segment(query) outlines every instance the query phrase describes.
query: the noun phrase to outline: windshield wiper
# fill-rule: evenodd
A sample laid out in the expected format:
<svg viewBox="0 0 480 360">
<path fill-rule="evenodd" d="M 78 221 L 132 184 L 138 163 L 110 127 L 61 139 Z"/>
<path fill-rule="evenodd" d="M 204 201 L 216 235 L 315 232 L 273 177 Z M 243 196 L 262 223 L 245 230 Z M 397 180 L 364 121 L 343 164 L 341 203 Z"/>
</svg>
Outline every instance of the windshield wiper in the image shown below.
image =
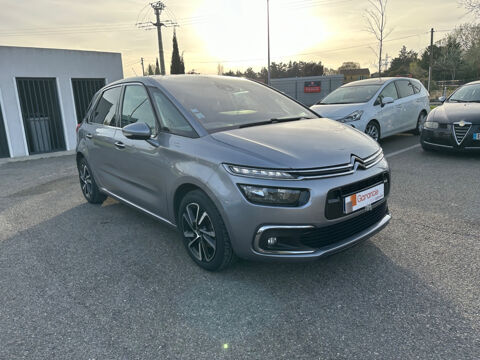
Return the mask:
<svg viewBox="0 0 480 360">
<path fill-rule="evenodd" d="M 265 121 L 250 123 L 240 125 L 239 128 L 244 128 L 248 127 L 264 125 L 276 123 L 292 121 L 300 120 L 305 119 L 312 119 L 312 118 L 304 116 L 298 116 L 300 117 L 295 117 L 277 118 L 273 118 L 269 120 Z"/>
</svg>

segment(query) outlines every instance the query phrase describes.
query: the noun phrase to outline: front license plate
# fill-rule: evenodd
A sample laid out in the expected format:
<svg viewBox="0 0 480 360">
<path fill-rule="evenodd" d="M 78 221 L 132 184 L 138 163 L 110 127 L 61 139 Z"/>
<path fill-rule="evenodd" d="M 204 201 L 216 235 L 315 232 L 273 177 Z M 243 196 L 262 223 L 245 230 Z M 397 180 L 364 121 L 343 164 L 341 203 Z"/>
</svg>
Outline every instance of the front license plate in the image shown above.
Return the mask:
<svg viewBox="0 0 480 360">
<path fill-rule="evenodd" d="M 384 198 L 384 185 L 383 183 L 368 189 L 346 197 L 344 199 L 344 210 L 345 214 L 347 214 L 366 207 Z"/>
<path fill-rule="evenodd" d="M 474 133 L 473 135 L 473 139 L 476 140 L 480 140 L 480 133 Z"/>
</svg>

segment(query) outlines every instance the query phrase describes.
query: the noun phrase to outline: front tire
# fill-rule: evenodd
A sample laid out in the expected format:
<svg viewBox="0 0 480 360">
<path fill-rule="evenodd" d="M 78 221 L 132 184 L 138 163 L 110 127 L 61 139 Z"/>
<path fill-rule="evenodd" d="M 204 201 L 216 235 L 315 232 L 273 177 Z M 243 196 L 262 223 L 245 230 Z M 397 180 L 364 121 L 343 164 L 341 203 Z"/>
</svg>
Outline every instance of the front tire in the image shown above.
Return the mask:
<svg viewBox="0 0 480 360">
<path fill-rule="evenodd" d="M 186 250 L 194 262 L 201 267 L 210 271 L 217 271 L 228 267 L 235 259 L 235 257 L 226 228 L 219 212 L 213 203 L 206 194 L 199 190 L 195 190 L 186 194 L 182 200 L 179 208 L 178 219 L 178 226 L 181 233 Z"/>
<path fill-rule="evenodd" d="M 375 121 L 370 121 L 367 125 L 365 129 L 365 133 L 371 137 L 373 139 L 378 142 L 380 138 L 380 129 L 379 124 Z"/>
<path fill-rule="evenodd" d="M 85 198 L 89 203 L 96 204 L 100 204 L 104 202 L 107 197 L 105 194 L 101 193 L 95 181 L 90 168 L 85 158 L 81 158 L 78 162 L 78 166 L 79 178 L 82 192 Z"/>
</svg>

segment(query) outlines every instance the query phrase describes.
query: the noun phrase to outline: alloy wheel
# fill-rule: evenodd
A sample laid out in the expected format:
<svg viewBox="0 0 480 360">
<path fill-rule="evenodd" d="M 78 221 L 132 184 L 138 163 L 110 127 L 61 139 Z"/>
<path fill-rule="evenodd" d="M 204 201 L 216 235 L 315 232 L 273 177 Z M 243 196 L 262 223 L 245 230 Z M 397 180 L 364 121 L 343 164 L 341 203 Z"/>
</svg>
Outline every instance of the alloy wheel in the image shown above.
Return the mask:
<svg viewBox="0 0 480 360">
<path fill-rule="evenodd" d="M 79 174 L 80 178 L 81 187 L 84 194 L 86 198 L 91 198 L 92 192 L 92 181 L 90 173 L 86 164 L 82 164 L 81 167 Z"/>
<path fill-rule="evenodd" d="M 423 125 L 425 121 L 426 115 L 423 113 L 422 113 L 419 118 L 417 125 L 417 133 L 420 134 L 421 134 L 423 127 Z"/>
<path fill-rule="evenodd" d="M 376 125 L 372 123 L 369 123 L 366 128 L 365 133 L 371 137 L 376 141 L 380 140 L 379 139 L 379 133 L 378 129 Z"/>
<path fill-rule="evenodd" d="M 198 261 L 209 262 L 214 258 L 216 251 L 216 236 L 212 221 L 206 210 L 202 208 L 198 203 L 189 203 L 185 208 L 182 217 L 182 226 L 184 238 L 187 240 L 187 248 Z"/>
</svg>

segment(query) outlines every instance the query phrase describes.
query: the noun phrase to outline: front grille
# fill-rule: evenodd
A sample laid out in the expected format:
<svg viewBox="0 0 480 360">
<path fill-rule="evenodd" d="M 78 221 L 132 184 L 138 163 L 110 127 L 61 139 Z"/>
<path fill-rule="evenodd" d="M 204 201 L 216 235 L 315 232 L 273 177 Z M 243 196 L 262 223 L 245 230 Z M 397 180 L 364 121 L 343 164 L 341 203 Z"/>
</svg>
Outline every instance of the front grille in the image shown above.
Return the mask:
<svg viewBox="0 0 480 360">
<path fill-rule="evenodd" d="M 385 197 L 388 196 L 390 188 L 390 177 L 388 172 L 384 172 L 372 177 L 350 184 L 330 190 L 327 195 L 327 199 L 325 211 L 326 218 L 330 220 L 336 219 L 345 215 L 343 211 L 343 198 L 382 183 L 384 183 L 384 189 Z"/>
<path fill-rule="evenodd" d="M 388 208 L 385 200 L 370 211 L 367 211 L 355 217 L 345 221 L 332 225 L 314 229 L 303 230 L 299 241 L 304 245 L 313 248 L 320 248 L 346 239 L 372 226 L 380 221 L 388 212 Z"/>
<path fill-rule="evenodd" d="M 380 149 L 370 156 L 363 159 L 356 156 L 352 154 L 350 163 L 337 165 L 335 166 L 317 168 L 292 170 L 286 171 L 291 175 L 298 179 L 324 178 L 333 176 L 348 175 L 354 173 L 358 169 L 367 169 L 372 167 L 381 161 L 384 157 L 383 151 Z"/>
<path fill-rule="evenodd" d="M 454 130 L 455 139 L 458 145 L 459 145 L 462 143 L 466 136 L 472 125 L 469 123 L 465 123 L 465 125 L 461 127 L 459 123 L 455 123 L 453 128 Z"/>
</svg>

